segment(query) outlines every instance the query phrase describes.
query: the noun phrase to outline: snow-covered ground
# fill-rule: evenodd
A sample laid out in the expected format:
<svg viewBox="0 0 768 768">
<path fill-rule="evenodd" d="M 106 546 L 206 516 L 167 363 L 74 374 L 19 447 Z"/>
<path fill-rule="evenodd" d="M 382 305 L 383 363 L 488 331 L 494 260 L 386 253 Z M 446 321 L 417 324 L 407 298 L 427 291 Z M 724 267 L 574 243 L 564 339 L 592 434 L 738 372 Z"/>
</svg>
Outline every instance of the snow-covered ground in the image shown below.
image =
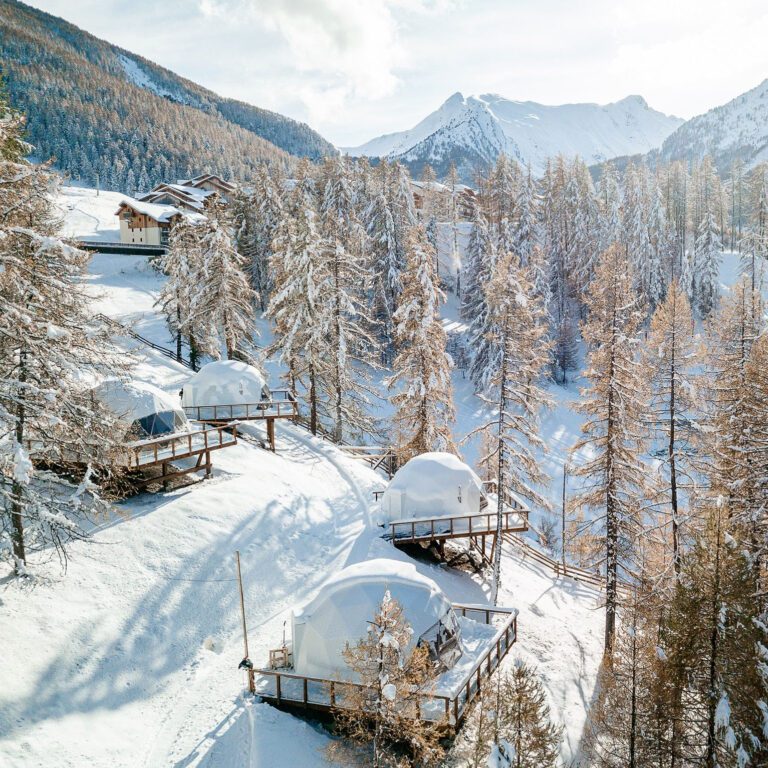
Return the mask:
<svg viewBox="0 0 768 768">
<path fill-rule="evenodd" d="M 258 665 L 266 662 L 268 648 L 278 646 L 292 606 L 312 597 L 328 577 L 346 565 L 376 556 L 407 560 L 407 556 L 379 538 L 371 524 L 372 490 L 384 486 L 383 478 L 297 427 L 279 424 L 276 455 L 260 449 L 250 438 L 261 436 L 257 427 L 244 427 L 245 441 L 214 454 L 213 479 L 165 494 L 142 494 L 118 505 L 111 518 L 99 521 L 90 541 L 72 545 L 66 575 L 55 561 L 35 565 L 36 581 L 23 586 L 7 575 L 0 580 L 0 753 L 0 766 L 37 766 L 267 768 L 326 766 L 323 750 L 330 738 L 321 727 L 243 697 L 243 679 L 236 667 L 243 653 L 233 557 L 241 551 L 251 656 Z M 520 656 L 536 663 L 546 686 L 555 718 L 565 724 L 564 760 L 577 756 L 587 707 L 593 698 L 601 651 L 603 619 L 598 592 L 567 580 L 559 580 L 510 549 L 504 554 L 500 604 L 519 608 L 519 640 L 508 660 Z M 141 257 L 95 256 L 88 277 L 95 309 L 121 320 L 156 342 L 172 346 L 166 329 L 154 306 L 162 279 Z M 569 406 L 577 394 L 574 388 L 563 390 L 544 422 L 547 468 L 555 475 L 578 432 L 579 421 Z M 108 232 L 107 197 L 65 191 L 61 199 L 74 235 Z M 417 561 L 418 570 L 436 580 L 453 602 L 485 602 L 490 585 L 478 575 Z M 190 372 L 157 352 L 134 344 L 134 376 L 176 393 Z M 483 418 L 470 385 L 455 372 L 459 434 Z"/>
</svg>

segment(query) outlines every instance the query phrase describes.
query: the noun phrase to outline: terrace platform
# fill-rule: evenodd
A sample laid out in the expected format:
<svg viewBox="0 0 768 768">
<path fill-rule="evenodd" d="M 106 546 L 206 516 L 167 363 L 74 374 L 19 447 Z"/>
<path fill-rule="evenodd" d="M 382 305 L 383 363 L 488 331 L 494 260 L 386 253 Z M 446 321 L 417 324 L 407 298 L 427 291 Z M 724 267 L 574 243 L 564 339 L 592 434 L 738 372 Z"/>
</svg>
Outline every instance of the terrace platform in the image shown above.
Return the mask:
<svg viewBox="0 0 768 768">
<path fill-rule="evenodd" d="M 439 675 L 435 680 L 433 690 L 419 698 L 417 719 L 436 724 L 453 732 L 461 726 L 471 706 L 517 639 L 517 611 L 513 609 L 475 605 L 453 604 L 461 627 L 463 654 L 455 666 Z M 250 671 L 257 696 L 279 708 L 330 713 L 345 709 L 345 703 L 351 701 L 350 692 L 362 685 L 342 679 L 327 679 L 304 676 L 287 669 L 259 669 Z M 285 659 L 282 652 L 270 657 Z"/>
</svg>

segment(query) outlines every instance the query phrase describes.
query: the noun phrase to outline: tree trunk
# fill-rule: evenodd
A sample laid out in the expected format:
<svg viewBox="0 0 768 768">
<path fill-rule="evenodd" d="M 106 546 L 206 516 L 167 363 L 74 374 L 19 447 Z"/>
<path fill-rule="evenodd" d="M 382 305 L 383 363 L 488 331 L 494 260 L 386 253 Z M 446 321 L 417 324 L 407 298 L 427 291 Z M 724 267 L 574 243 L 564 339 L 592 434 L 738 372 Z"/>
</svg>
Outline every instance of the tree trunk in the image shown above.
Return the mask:
<svg viewBox="0 0 768 768">
<path fill-rule="evenodd" d="M 334 303 L 334 317 L 337 347 L 335 351 L 335 429 L 334 434 L 336 443 L 341 444 L 343 439 L 343 395 L 341 383 L 342 379 L 342 374 L 340 358 L 340 353 L 342 341 L 341 316 L 340 276 L 338 247 L 337 247 L 334 260 L 334 288 L 335 292 Z"/>
<path fill-rule="evenodd" d="M 178 362 L 182 362 L 182 345 L 181 322 L 181 311 L 177 301 L 176 316 L 176 322 L 177 320 L 176 329 L 176 357 Z"/>
<path fill-rule="evenodd" d="M 317 416 L 317 402 L 316 379 L 314 364 L 309 364 L 309 375 L 310 387 L 309 391 L 310 409 L 310 430 L 313 435 L 317 434 L 318 421 Z"/>
<path fill-rule="evenodd" d="M 24 535 L 23 512 L 23 484 L 14 478 L 11 494 L 11 512 L 13 551 L 15 562 L 15 571 L 17 575 L 21 574 L 26 564 L 26 552 Z M 24 403 L 24 392 L 20 391 L 16 411 L 15 438 L 18 445 L 23 447 L 26 413 Z M 27 378 L 26 351 L 22 350 L 20 353 L 19 382 L 23 385 Z"/>
<path fill-rule="evenodd" d="M 504 459 L 504 438 L 506 401 L 507 353 L 507 347 L 506 338 L 502 338 L 502 355 L 500 369 L 499 414 L 498 423 L 498 454 L 497 477 L 497 514 L 493 569 L 492 604 L 497 605 L 500 577 L 503 519 L 503 491 L 506 479 L 506 467 Z M 504 328 L 508 328 L 509 324 L 505 317 Z"/>
<path fill-rule="evenodd" d="M 719 649 L 720 575 L 721 533 L 720 511 L 718 509 L 716 530 L 714 579 L 711 606 L 710 652 L 707 711 L 707 741 L 706 764 L 707 768 L 717 768 L 718 764 L 716 753 L 716 736 L 715 715 L 718 702 L 717 677 L 717 666 Z"/>
<path fill-rule="evenodd" d="M 676 299 L 673 300 L 670 383 L 669 432 L 668 454 L 670 469 L 672 519 L 673 563 L 676 580 L 679 580 L 681 564 L 680 559 L 679 530 L 679 519 L 676 466 L 676 359 Z"/>
</svg>

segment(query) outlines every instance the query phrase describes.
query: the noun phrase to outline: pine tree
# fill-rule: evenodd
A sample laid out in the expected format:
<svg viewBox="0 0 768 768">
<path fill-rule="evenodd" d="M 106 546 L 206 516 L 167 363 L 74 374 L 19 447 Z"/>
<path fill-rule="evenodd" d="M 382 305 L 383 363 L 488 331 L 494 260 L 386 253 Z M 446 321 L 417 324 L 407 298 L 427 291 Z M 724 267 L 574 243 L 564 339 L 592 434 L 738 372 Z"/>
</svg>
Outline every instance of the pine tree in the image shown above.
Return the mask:
<svg viewBox="0 0 768 768">
<path fill-rule="evenodd" d="M 590 385 L 582 391 L 582 400 L 576 409 L 587 417 L 581 429 L 585 434 L 572 451 L 590 450 L 591 457 L 573 471 L 586 480 L 575 500 L 576 505 L 594 509 L 595 523 L 605 527 L 606 599 L 605 650 L 608 656 L 612 650 L 618 601 L 617 581 L 620 565 L 630 558 L 640 530 L 638 499 L 645 498 L 646 472 L 639 455 L 639 447 L 643 437 L 640 427 L 643 404 L 641 399 L 642 375 L 637 358 L 637 333 L 644 315 L 642 306 L 634 290 L 634 275 L 623 248 L 615 244 L 605 252 L 600 260 L 586 298 L 589 315 L 583 326 L 583 336 L 589 348 L 586 373 Z"/>
<path fill-rule="evenodd" d="M 768 675 L 763 658 L 768 639 L 755 594 L 754 569 L 740 542 L 737 530 L 730 526 L 728 508 L 718 503 L 708 505 L 703 509 L 706 525 L 683 560 L 681 576 L 672 600 L 663 645 L 677 688 L 682 692 L 681 735 L 677 757 L 682 765 L 721 766 L 765 765 L 768 758 L 768 739 L 765 734 Z"/>
<path fill-rule="evenodd" d="M 258 296 L 262 312 L 266 308 L 272 286 L 272 281 L 269 269 L 270 259 L 272 255 L 272 244 L 278 224 L 281 219 L 283 203 L 279 190 L 268 167 L 263 162 L 258 168 L 253 188 L 239 187 L 231 204 L 235 243 L 238 251 L 244 258 L 244 269 L 249 276 L 251 286 Z"/>
<path fill-rule="evenodd" d="M 439 307 L 446 299 L 438 284 L 433 250 L 428 244 L 423 227 L 413 227 L 407 241 L 408 259 L 400 305 L 394 315 L 396 339 L 399 351 L 394 361 L 393 376 L 386 382 L 389 388 L 399 387 L 399 391 L 390 398 L 396 409 L 394 420 L 398 436 L 398 458 L 401 465 L 416 455 L 431 451 L 455 451 L 450 427 L 454 419 L 452 386 L 450 377 L 451 359 L 445 350 L 447 338 L 440 319 Z"/>
<path fill-rule="evenodd" d="M 695 388 L 694 369 L 698 361 L 693 334 L 693 320 L 689 303 L 677 282 L 673 281 L 669 288 L 665 301 L 658 306 L 653 316 L 643 356 L 645 376 L 649 389 L 649 424 L 652 430 L 652 440 L 662 442 L 664 459 L 660 469 L 664 474 L 664 488 L 659 488 L 660 502 L 666 512 L 667 504 L 671 518 L 671 529 L 674 572 L 679 575 L 681 550 L 681 527 L 683 520 L 681 505 L 681 484 L 691 481 L 691 469 L 689 459 L 691 447 L 691 425 L 695 407 L 694 396 Z"/>
<path fill-rule="evenodd" d="M 402 750 L 408 755 L 408 764 L 424 766 L 438 765 L 443 754 L 437 729 L 419 719 L 421 698 L 429 693 L 433 669 L 427 648 L 423 646 L 412 647 L 412 631 L 398 602 L 386 591 L 376 614 L 369 623 L 368 633 L 353 646 L 347 645 L 343 656 L 361 687 L 350 690 L 345 696 L 345 708 L 337 710 L 335 715 L 338 728 L 355 747 L 351 751 L 344 743 L 332 745 L 331 758 L 357 758 L 362 764 L 380 768 L 401 766 Z"/>
<path fill-rule="evenodd" d="M 23 121 L 8 109 L 0 94 L 0 233 L 0 521 L 3 535 L 0 556 L 10 559 L 18 576 L 26 574 L 29 554 L 49 548 L 66 564 L 66 544 L 86 536 L 82 521 L 101 504 L 94 481 L 97 471 L 106 469 L 115 449 L 114 420 L 93 402 L 84 383 L 89 377 L 98 378 L 120 371 L 118 356 L 105 330 L 90 318 L 90 303 L 81 282 L 89 256 L 61 240 L 53 201 L 57 180 L 46 165 L 33 165 L 21 159 L 27 148 L 21 138 Z M 74 456 L 89 465 L 79 487 L 73 487 L 67 480 L 34 466 L 32 459 L 42 457 L 52 463 L 65 463 Z"/>
<path fill-rule="evenodd" d="M 537 431 L 540 411 L 551 403 L 540 383 L 549 361 L 543 308 L 540 299 L 535 295 L 529 271 L 521 268 L 515 255 L 509 254 L 501 259 L 486 292 L 493 335 L 492 345 L 499 353 L 491 368 L 494 372 L 488 381 L 489 395 L 481 398 L 498 411 L 497 419 L 479 429 L 493 432 L 496 439 L 492 456 L 483 457 L 484 464 L 495 460 L 497 475 L 497 523 L 492 600 L 494 605 L 497 597 L 500 573 L 501 530 L 505 492 L 518 493 L 547 509 L 550 503 L 536 490 L 546 479 L 533 450 L 544 446 Z"/>
</svg>

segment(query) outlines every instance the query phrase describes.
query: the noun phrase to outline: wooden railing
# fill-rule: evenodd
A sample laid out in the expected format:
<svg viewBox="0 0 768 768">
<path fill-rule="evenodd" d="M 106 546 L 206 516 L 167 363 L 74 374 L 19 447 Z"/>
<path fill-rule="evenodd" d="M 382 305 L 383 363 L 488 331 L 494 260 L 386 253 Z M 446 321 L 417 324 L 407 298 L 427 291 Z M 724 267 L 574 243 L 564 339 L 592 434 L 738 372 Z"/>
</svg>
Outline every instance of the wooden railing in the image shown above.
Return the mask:
<svg viewBox="0 0 768 768">
<path fill-rule="evenodd" d="M 606 580 L 605 576 L 583 568 L 563 563 L 548 556 L 534 547 L 522 537 L 510 534 L 505 534 L 505 538 L 508 542 L 522 550 L 523 557 L 531 559 L 552 571 L 556 577 L 567 577 L 579 582 L 585 583 L 600 590 L 604 590 L 606 586 Z M 625 595 L 631 593 L 632 585 L 628 582 L 619 579 L 617 583 L 617 589 Z"/>
<path fill-rule="evenodd" d="M 223 448 L 237 443 L 236 428 L 222 426 L 203 430 L 180 433 L 174 433 L 157 438 L 130 443 L 125 446 L 127 454 L 127 466 L 131 469 L 138 469 L 160 463 L 183 459 Z"/>
<path fill-rule="evenodd" d="M 402 521 L 394 521 L 390 523 L 390 539 L 399 542 L 412 542 L 445 538 L 457 538 L 495 534 L 497 527 L 497 511 L 480 514 L 450 517 L 420 518 Z M 522 532 L 528 529 L 527 518 L 528 510 L 522 509 L 505 509 L 502 513 L 502 531 L 506 533 L 513 532 Z"/>
<path fill-rule="evenodd" d="M 189 361 L 177 355 L 175 351 L 162 346 L 137 333 L 120 322 L 101 313 L 97 313 L 95 317 L 105 323 L 117 329 L 117 332 L 132 338 L 153 349 L 168 358 L 177 362 L 194 371 L 199 371 L 199 366 L 193 364 Z"/>
<path fill-rule="evenodd" d="M 487 649 L 477 660 L 461 683 L 454 688 L 455 695 L 424 693 L 419 695 L 414 718 L 447 726 L 455 729 L 461 725 L 469 707 L 481 691 L 485 680 L 490 678 L 517 639 L 517 610 L 476 605 L 453 604 L 454 611 L 468 618 L 473 618 L 471 614 L 477 614 L 482 623 L 491 624 L 500 619 L 498 631 L 490 641 Z M 361 690 L 365 687 L 361 683 L 313 677 L 271 669 L 252 670 L 255 679 L 257 695 L 278 706 L 291 706 L 324 711 L 331 711 L 345 708 L 345 692 Z M 350 701 L 357 705 L 361 697 L 353 696 Z"/>
<path fill-rule="evenodd" d="M 288 399 L 280 400 L 265 400 L 254 403 L 197 406 L 185 406 L 184 410 L 187 417 L 196 421 L 207 422 L 230 422 L 236 420 L 258 420 L 270 418 L 295 418 L 298 413 L 298 405 L 296 401 Z"/>
</svg>

